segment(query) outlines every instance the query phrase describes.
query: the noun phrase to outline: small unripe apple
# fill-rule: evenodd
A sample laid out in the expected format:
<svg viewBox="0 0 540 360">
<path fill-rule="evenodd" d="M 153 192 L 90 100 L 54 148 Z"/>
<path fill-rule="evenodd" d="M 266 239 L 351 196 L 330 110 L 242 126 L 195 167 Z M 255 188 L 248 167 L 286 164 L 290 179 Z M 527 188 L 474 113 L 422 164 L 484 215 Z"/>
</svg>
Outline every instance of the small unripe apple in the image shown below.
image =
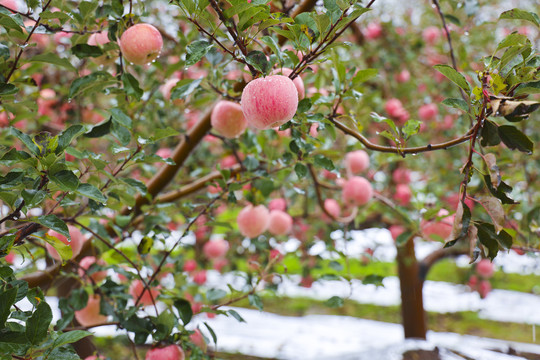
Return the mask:
<svg viewBox="0 0 540 360">
<path fill-rule="evenodd" d="M 86 272 L 92 265 L 96 263 L 103 266 L 107 264 L 101 259 L 97 260 L 95 256 L 87 256 L 82 258 L 79 264 L 78 274 L 82 278 L 86 277 Z M 89 275 L 93 280 L 97 283 L 104 279 L 107 275 L 107 271 L 103 270 L 104 271 L 97 271 Z"/>
<path fill-rule="evenodd" d="M 477 263 L 476 267 L 476 271 L 481 278 L 487 279 L 492 277 L 494 273 L 494 266 L 492 262 L 491 262 L 487 259 L 482 259 Z"/>
<path fill-rule="evenodd" d="M 290 232 L 293 224 L 293 220 L 291 216 L 285 212 L 280 210 L 271 210 L 269 216 L 268 231 L 274 235 L 284 235 Z"/>
<path fill-rule="evenodd" d="M 87 304 L 84 308 L 75 312 L 75 317 L 78 322 L 83 326 L 88 327 L 104 323 L 107 321 L 107 316 L 100 314 L 100 301 L 101 299 L 99 295 L 96 294 L 89 296 Z"/>
<path fill-rule="evenodd" d="M 269 220 L 269 213 L 267 208 L 263 205 L 254 206 L 250 204 L 241 210 L 237 217 L 237 223 L 240 231 L 242 235 L 248 237 L 253 238 L 258 236 L 262 234 L 268 228 Z"/>
<path fill-rule="evenodd" d="M 152 300 L 157 301 L 157 297 L 160 293 L 157 288 L 150 288 L 149 292 L 147 288 L 146 290 L 144 284 L 141 280 L 134 280 L 129 288 L 129 292 L 135 302 L 138 299 L 141 293 L 143 294 L 141 298 L 139 303 L 146 306 L 154 304 Z"/>
<path fill-rule="evenodd" d="M 212 127 L 216 129 L 218 133 L 229 139 L 235 138 L 241 135 L 247 127 L 247 122 L 242 111 L 242 107 L 238 104 L 230 101 L 220 100 L 215 106 L 211 114 L 211 121 Z"/>
<path fill-rule="evenodd" d="M 353 175 L 357 174 L 366 170 L 369 166 L 370 161 L 369 156 L 364 150 L 358 150 L 347 153 L 345 157 L 345 163 L 348 174 Z"/>
<path fill-rule="evenodd" d="M 305 97 L 305 88 L 304 83 L 301 77 L 298 74 L 293 81 L 294 85 L 295 85 L 298 92 L 298 99 L 301 100 Z M 283 75 L 289 77 L 293 70 L 289 68 L 279 68 L 281 69 L 277 69 L 272 72 L 273 75 Z"/>
<path fill-rule="evenodd" d="M 53 230 L 49 230 L 47 234 L 51 236 L 55 237 L 65 244 L 70 246 L 72 251 L 72 259 L 76 257 L 80 252 L 83 244 L 85 240 L 83 235 L 78 228 L 68 224 L 68 228 L 71 239 L 70 241 L 63 235 Z M 57 251 L 53 246 L 46 242 L 46 248 L 48 253 L 55 259 L 59 261 L 61 260 L 61 257 Z"/>
<path fill-rule="evenodd" d="M 250 125 L 258 129 L 264 130 L 277 127 L 291 120 L 295 114 L 298 106 L 298 92 L 292 80 L 286 76 L 278 75 L 273 75 L 253 80 L 247 84 L 243 91 L 241 99 L 241 106 L 245 117 Z"/>
<path fill-rule="evenodd" d="M 431 104 L 426 104 L 421 106 L 418 111 L 419 118 L 424 121 L 427 121 L 434 120 L 438 114 L 438 109 L 436 104 L 430 103 Z"/>
<path fill-rule="evenodd" d="M 287 203 L 285 199 L 281 198 L 271 199 L 268 205 L 268 208 L 270 211 L 274 210 L 278 210 L 285 211 L 287 207 Z"/>
<path fill-rule="evenodd" d="M 146 353 L 145 360 L 185 360 L 185 354 L 183 350 L 177 345 L 170 345 L 162 348 L 155 348 L 151 349 Z"/>
<path fill-rule="evenodd" d="M 163 46 L 163 40 L 159 31 L 153 26 L 149 24 L 141 23 L 128 28 L 121 36 L 119 43 L 123 55 L 126 60 L 137 65 L 145 65 L 155 60 L 159 55 Z"/>
<path fill-rule="evenodd" d="M 373 196 L 373 190 L 370 182 L 366 179 L 362 177 L 357 176 L 351 178 L 345 182 L 342 192 L 342 198 L 345 204 L 352 204 L 358 206 L 363 205 L 370 201 Z"/>
<path fill-rule="evenodd" d="M 229 243 L 221 238 L 209 241 L 203 246 L 203 252 L 208 259 L 212 259 L 221 258 L 225 256 L 229 248 Z"/>
</svg>

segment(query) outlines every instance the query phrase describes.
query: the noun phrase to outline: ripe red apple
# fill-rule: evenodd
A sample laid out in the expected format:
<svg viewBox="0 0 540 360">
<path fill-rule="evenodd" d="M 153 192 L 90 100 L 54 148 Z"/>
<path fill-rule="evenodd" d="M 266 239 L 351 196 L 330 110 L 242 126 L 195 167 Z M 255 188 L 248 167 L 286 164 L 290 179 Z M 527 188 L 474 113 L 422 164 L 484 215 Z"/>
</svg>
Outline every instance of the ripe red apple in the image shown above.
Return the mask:
<svg viewBox="0 0 540 360">
<path fill-rule="evenodd" d="M 438 27 L 434 26 L 430 26 L 430 27 L 425 28 L 422 33 L 422 36 L 425 42 L 431 45 L 435 44 L 437 42 L 441 35 L 441 31 Z"/>
<path fill-rule="evenodd" d="M 105 261 L 101 259 L 97 260 L 95 256 L 87 256 L 82 258 L 79 264 L 78 274 L 82 278 L 86 277 L 86 272 L 92 265 L 96 263 L 102 266 L 106 265 Z M 90 277 L 97 283 L 104 279 L 107 275 L 107 270 L 97 271 L 91 274 Z"/>
<path fill-rule="evenodd" d="M 373 196 L 373 190 L 371 185 L 369 181 L 363 177 L 355 176 L 346 181 L 343 186 L 342 195 L 343 202 L 347 204 L 352 204 L 358 206 L 363 205 L 370 201 Z"/>
<path fill-rule="evenodd" d="M 70 246 L 72 250 L 72 259 L 76 257 L 80 252 L 85 239 L 83 235 L 78 228 L 68 224 L 68 228 L 71 239 L 70 241 L 63 235 L 53 230 L 49 230 L 48 235 L 55 237 L 61 241 L 65 244 Z M 53 246 L 46 242 L 46 248 L 48 253 L 55 259 L 59 261 L 61 260 L 61 257 L 57 251 Z"/>
<path fill-rule="evenodd" d="M 268 205 L 268 208 L 270 211 L 274 210 L 278 210 L 285 211 L 287 207 L 287 203 L 285 199 L 281 198 L 271 199 Z"/>
<path fill-rule="evenodd" d="M 247 122 L 242 111 L 242 107 L 238 104 L 230 101 L 220 100 L 215 106 L 211 114 L 211 121 L 212 127 L 216 129 L 218 133 L 229 139 L 235 138 L 241 135 L 247 127 Z"/>
<path fill-rule="evenodd" d="M 421 106 L 418 111 L 419 118 L 424 121 L 430 121 L 435 119 L 438 114 L 438 109 L 436 104 L 432 103 L 428 104 L 426 104 Z"/>
<path fill-rule="evenodd" d="M 392 178 L 395 183 L 400 184 L 409 184 L 411 180 L 410 173 L 409 169 L 401 168 L 402 167 L 395 169 L 393 173 L 392 174 Z"/>
<path fill-rule="evenodd" d="M 19 5 L 17 1 L 18 0 L 1 0 L 0 3 L 2 5 L 6 7 L 11 10 L 15 11 L 19 11 Z"/>
<path fill-rule="evenodd" d="M 324 203 L 324 207 L 327 212 L 335 218 L 339 217 L 341 212 L 341 208 L 338 202 L 334 199 L 325 199 Z"/>
<path fill-rule="evenodd" d="M 129 292 L 135 302 L 139 297 L 142 292 L 143 294 L 140 300 L 140 304 L 147 306 L 153 304 L 152 297 L 154 301 L 157 301 L 157 297 L 160 293 L 157 288 L 150 288 L 149 292 L 147 288 L 146 290 L 144 284 L 141 280 L 134 280 L 129 288 Z"/>
<path fill-rule="evenodd" d="M 287 234 L 291 231 L 293 223 L 292 217 L 287 213 L 283 211 L 279 210 L 272 210 L 269 215 L 268 230 L 271 234 L 276 235 L 283 235 Z"/>
<path fill-rule="evenodd" d="M 492 289 L 491 283 L 487 280 L 482 280 L 478 286 L 478 292 L 481 298 L 484 299 Z"/>
<path fill-rule="evenodd" d="M 301 100 L 305 97 L 305 88 L 304 83 L 301 77 L 297 76 L 293 81 L 294 85 L 295 85 L 298 92 L 298 99 Z M 283 75 L 289 77 L 293 70 L 289 68 L 280 68 L 280 69 L 273 70 L 272 75 Z"/>
<path fill-rule="evenodd" d="M 229 248 L 229 243 L 221 238 L 209 241 L 203 246 L 203 252 L 208 259 L 214 259 L 221 258 L 225 256 Z"/>
<path fill-rule="evenodd" d="M 398 184 L 396 187 L 396 191 L 394 195 L 394 199 L 401 205 L 403 206 L 407 206 L 410 202 L 412 196 L 412 192 L 408 185 L 406 184 Z"/>
<path fill-rule="evenodd" d="M 97 33 L 93 33 L 88 39 L 87 44 L 93 46 L 98 46 L 106 44 L 110 42 L 107 31 L 102 31 Z"/>
<path fill-rule="evenodd" d="M 468 285 L 471 290 L 476 290 L 478 283 L 478 277 L 475 275 L 471 275 L 468 282 Z"/>
<path fill-rule="evenodd" d="M 396 75 L 396 81 L 399 83 L 404 83 L 409 81 L 410 79 L 410 72 L 407 70 L 405 69 L 400 72 L 400 73 Z"/>
<path fill-rule="evenodd" d="M 287 122 L 292 119 L 296 112 L 298 104 L 298 92 L 292 80 L 286 76 L 278 75 L 273 75 L 253 80 L 247 84 L 243 91 L 241 101 L 241 106 L 245 117 L 250 125 L 258 129 L 264 130 L 279 126 Z"/>
<path fill-rule="evenodd" d="M 358 150 L 347 153 L 345 157 L 345 164 L 347 171 L 348 175 L 353 175 L 357 174 L 366 170 L 369 166 L 370 161 L 369 156 L 364 150 Z"/>
<path fill-rule="evenodd" d="M 15 259 L 15 254 L 12 250 L 11 252 L 7 254 L 4 258 L 7 263 L 9 264 L 13 264 L 13 263 Z"/>
<path fill-rule="evenodd" d="M 243 208 L 240 212 L 237 217 L 237 223 L 240 231 L 242 235 L 248 237 L 253 238 L 258 236 L 262 234 L 268 228 L 269 220 L 269 212 L 267 208 L 263 205 L 254 206 L 250 204 Z"/>
<path fill-rule="evenodd" d="M 492 262 L 487 259 L 482 259 L 477 263 L 476 267 L 476 271 L 481 278 L 487 279 L 492 277 L 494 273 L 494 266 Z"/>
<path fill-rule="evenodd" d="M 373 22 L 368 24 L 364 32 L 364 36 L 369 40 L 373 40 L 379 38 L 382 34 L 382 26 L 378 23 Z"/>
<path fill-rule="evenodd" d="M 190 335 L 190 341 L 192 342 L 198 347 L 204 351 L 206 351 L 207 344 L 206 343 L 202 334 L 199 329 L 195 329 L 193 334 Z"/>
<path fill-rule="evenodd" d="M 107 316 L 100 314 L 100 301 L 101 299 L 99 295 L 96 294 L 89 296 L 87 304 L 84 308 L 75 312 L 75 317 L 78 322 L 83 326 L 88 327 L 104 323 L 107 321 Z"/>
<path fill-rule="evenodd" d="M 150 350 L 146 353 L 145 360 L 185 360 L 185 354 L 183 350 L 177 345 L 170 345 L 165 347 L 159 348 L 154 348 Z"/>
<path fill-rule="evenodd" d="M 119 43 L 123 55 L 126 60 L 137 65 L 145 65 L 155 60 L 159 55 L 163 46 L 163 40 L 159 31 L 153 26 L 149 24 L 141 23 L 128 28 L 121 36 Z"/>
<path fill-rule="evenodd" d="M 445 216 L 449 214 L 447 210 L 442 209 L 438 212 L 437 217 L 443 217 L 441 220 L 422 220 L 420 224 L 421 231 L 423 232 L 425 236 L 430 237 L 433 235 L 436 235 L 443 239 L 447 238 L 451 235 L 453 226 L 454 219 L 455 215 L 445 217 Z"/>
<path fill-rule="evenodd" d="M 207 277 L 206 270 L 200 270 L 193 275 L 193 280 L 196 284 L 200 285 L 204 285 L 206 283 L 207 279 Z"/>
<path fill-rule="evenodd" d="M 403 226 L 399 225 L 392 225 L 387 229 L 389 230 L 394 241 L 396 241 L 399 235 L 400 235 L 405 232 L 405 228 Z"/>
</svg>

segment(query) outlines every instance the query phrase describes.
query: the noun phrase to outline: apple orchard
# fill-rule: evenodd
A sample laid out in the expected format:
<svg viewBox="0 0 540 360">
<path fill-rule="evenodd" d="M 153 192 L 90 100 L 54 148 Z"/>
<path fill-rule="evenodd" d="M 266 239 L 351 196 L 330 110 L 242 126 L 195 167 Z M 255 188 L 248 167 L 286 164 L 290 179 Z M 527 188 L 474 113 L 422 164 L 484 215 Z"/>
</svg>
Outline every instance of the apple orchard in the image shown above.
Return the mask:
<svg viewBox="0 0 540 360">
<path fill-rule="evenodd" d="M 419 1 L 417 15 L 394 16 L 379 9 L 385 0 L 358 1 L 338 0 L 311 1 L 211 0 L 136 1 L 2 0 L 0 4 L 0 165 L 0 359 L 103 359 L 90 334 L 93 327 L 110 324 L 129 333 L 128 356 L 167 360 L 213 358 L 213 347 L 219 338 L 208 325 L 201 329 L 190 326 L 192 317 L 228 316 L 244 321 L 230 306 L 242 302 L 263 310 L 265 294 L 275 291 L 284 277 L 292 276 L 306 287 L 323 277 L 350 281 L 349 258 L 336 249 L 332 234 L 339 230 L 346 241 L 354 229 L 387 228 L 396 242 L 405 337 L 425 338 L 427 329 L 421 289 L 430 267 L 440 259 L 466 254 L 471 260 L 470 289 L 488 297 L 494 259 L 499 251 L 536 252 L 540 250 L 539 160 L 533 145 L 539 141 L 538 106 L 540 56 L 537 50 L 540 17 L 527 9 L 503 10 L 486 20 L 488 7 L 473 1 Z M 247 286 L 225 290 L 207 285 L 208 271 L 243 276 Z M 420 261 L 415 255 L 414 241 L 435 241 L 444 245 Z M 310 250 L 320 241 L 335 258 L 330 265 Z M 51 306 L 45 296 L 57 297 L 61 318 L 53 323 Z M 286 254 L 279 245 L 293 238 L 300 240 L 297 250 Z M 383 277 L 372 273 L 361 280 L 379 285 Z M 26 298 L 33 308 L 23 312 L 17 304 Z M 297 262 L 296 270 L 288 269 L 287 258 Z M 369 250 L 362 259 L 372 261 Z M 344 300 L 335 296 L 334 305 Z"/>
</svg>

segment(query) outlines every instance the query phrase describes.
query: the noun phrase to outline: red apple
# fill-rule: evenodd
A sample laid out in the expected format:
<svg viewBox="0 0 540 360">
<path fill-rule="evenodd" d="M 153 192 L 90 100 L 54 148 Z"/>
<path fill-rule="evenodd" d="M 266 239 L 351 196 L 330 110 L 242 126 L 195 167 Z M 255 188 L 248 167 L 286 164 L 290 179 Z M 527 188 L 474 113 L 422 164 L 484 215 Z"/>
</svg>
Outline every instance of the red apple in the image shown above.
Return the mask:
<svg viewBox="0 0 540 360">
<path fill-rule="evenodd" d="M 86 277 L 86 272 L 92 265 L 96 263 L 102 266 L 106 265 L 105 261 L 101 259 L 97 260 L 95 256 L 87 256 L 82 258 L 79 264 L 78 274 L 82 278 Z M 107 275 L 107 270 L 97 271 L 91 274 L 90 277 L 97 283 L 104 279 Z"/>
<path fill-rule="evenodd" d="M 230 101 L 220 100 L 215 106 L 211 114 L 211 121 L 212 127 L 216 129 L 218 133 L 229 139 L 235 138 L 241 135 L 247 127 L 247 122 L 242 111 L 242 107 L 238 104 Z"/>
<path fill-rule="evenodd" d="M 365 151 L 361 150 L 358 150 L 347 153 L 345 157 L 345 164 L 347 171 L 348 175 L 355 175 L 366 170 L 369 166 L 370 161 L 369 156 Z"/>
<path fill-rule="evenodd" d="M 287 213 L 283 211 L 279 210 L 272 210 L 269 215 L 268 230 L 271 234 L 276 235 L 283 235 L 287 234 L 291 231 L 293 223 L 292 217 Z"/>
<path fill-rule="evenodd" d="M 301 100 L 305 97 L 305 88 L 304 83 L 301 77 L 298 74 L 293 81 L 294 85 L 295 85 L 298 92 L 298 99 Z M 289 77 L 293 70 L 289 68 L 280 68 L 280 69 L 273 70 L 272 75 L 283 75 Z"/>
<path fill-rule="evenodd" d="M 362 177 L 357 176 L 351 178 L 345 182 L 342 192 L 342 196 L 344 203 L 348 204 L 352 204 L 358 206 L 363 205 L 370 201 L 373 196 L 373 190 L 371 185 L 369 181 Z"/>
<path fill-rule="evenodd" d="M 481 278 L 487 279 L 492 277 L 494 273 L 494 266 L 492 262 L 487 259 L 482 259 L 477 263 L 476 267 L 476 271 Z"/>
<path fill-rule="evenodd" d="M 268 228 L 269 220 L 269 213 L 267 208 L 263 205 L 254 206 L 250 204 L 241 210 L 237 217 L 237 223 L 240 231 L 242 235 L 248 237 L 253 238 L 258 236 L 262 234 Z"/>
<path fill-rule="evenodd" d="M 55 237 L 61 241 L 65 244 L 70 246 L 72 250 L 72 259 L 76 257 L 80 252 L 85 239 L 83 235 L 78 228 L 68 224 L 68 228 L 71 239 L 70 241 L 63 235 L 53 230 L 49 230 L 48 235 Z M 55 259 L 59 261 L 61 260 L 60 255 L 54 247 L 48 243 L 46 243 L 46 248 L 48 253 Z"/>
<path fill-rule="evenodd" d="M 177 345 L 170 345 L 165 347 L 159 348 L 154 348 L 150 350 L 146 353 L 145 360 L 185 360 L 185 354 L 181 347 Z"/>
<path fill-rule="evenodd" d="M 221 258 L 225 256 L 229 248 L 229 244 L 226 240 L 222 239 L 217 239 L 207 242 L 203 247 L 203 252 L 208 259 L 212 259 Z"/>
<path fill-rule="evenodd" d="M 100 301 L 101 299 L 99 295 L 96 294 L 89 296 L 87 304 L 84 308 L 75 312 L 75 318 L 82 326 L 89 327 L 107 322 L 107 316 L 100 314 Z"/>
<path fill-rule="evenodd" d="M 137 65 L 145 65 L 155 60 L 159 55 L 163 46 L 163 40 L 159 31 L 153 26 L 149 24 L 141 23 L 128 28 L 122 35 L 119 42 L 119 44 L 123 55 L 126 60 Z"/>
<path fill-rule="evenodd" d="M 268 205 L 268 209 L 271 211 L 273 210 L 277 210 L 286 211 L 287 205 L 287 203 L 285 199 L 281 198 L 271 199 Z"/>
<path fill-rule="evenodd" d="M 418 111 L 419 118 L 424 121 L 430 121 L 435 119 L 438 114 L 438 109 L 436 104 L 430 103 L 431 104 L 426 104 L 421 106 Z"/>
<path fill-rule="evenodd" d="M 140 296 L 142 292 L 143 294 L 139 303 L 146 306 L 153 304 L 152 297 L 154 301 L 157 301 L 157 297 L 160 293 L 157 288 L 150 288 L 149 292 L 147 288 L 146 290 L 144 284 L 141 280 L 134 280 L 129 288 L 129 292 L 135 302 Z"/>
</svg>

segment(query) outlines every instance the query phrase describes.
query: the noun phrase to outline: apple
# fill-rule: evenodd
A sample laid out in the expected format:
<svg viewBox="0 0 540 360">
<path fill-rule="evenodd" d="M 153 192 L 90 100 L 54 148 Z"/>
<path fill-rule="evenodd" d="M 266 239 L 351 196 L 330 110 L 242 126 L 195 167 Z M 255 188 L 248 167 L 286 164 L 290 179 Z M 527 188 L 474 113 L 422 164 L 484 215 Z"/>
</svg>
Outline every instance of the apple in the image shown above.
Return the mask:
<svg viewBox="0 0 540 360">
<path fill-rule="evenodd" d="M 304 83 L 301 77 L 298 74 L 293 81 L 294 85 L 295 85 L 298 92 L 298 99 L 301 100 L 305 97 L 305 88 Z M 283 75 L 289 77 L 293 70 L 289 68 L 279 68 L 281 69 L 277 69 L 272 72 L 273 75 Z"/>
<path fill-rule="evenodd" d="M 481 278 L 487 279 L 492 277 L 494 273 L 494 266 L 492 262 L 487 259 L 482 259 L 477 263 L 476 267 L 476 271 Z"/>
<path fill-rule="evenodd" d="M 268 227 L 268 231 L 274 235 L 284 235 L 288 233 L 292 230 L 293 220 L 291 216 L 287 213 L 283 211 L 279 210 L 271 210 L 269 216 Z"/>
<path fill-rule="evenodd" d="M 369 40 L 373 40 L 379 38 L 382 34 L 383 29 L 380 23 L 375 23 L 373 22 L 368 24 L 364 32 L 364 36 Z"/>
<path fill-rule="evenodd" d="M 207 345 L 205 340 L 200 330 L 199 329 L 195 329 L 193 334 L 190 335 L 190 341 L 194 343 L 196 346 L 204 351 L 206 351 Z"/>
<path fill-rule="evenodd" d="M 107 31 L 102 31 L 97 33 L 93 33 L 88 39 L 87 44 L 93 46 L 98 46 L 106 44 L 110 42 Z"/>
<path fill-rule="evenodd" d="M 292 80 L 286 76 L 278 75 L 273 75 L 256 79 L 249 82 L 243 91 L 241 99 L 241 106 L 245 117 L 249 125 L 261 130 L 270 129 L 281 125 L 291 120 L 295 114 L 298 106 L 298 92 Z"/>
<path fill-rule="evenodd" d="M 193 280 L 196 284 L 200 285 L 204 285 L 206 283 L 207 279 L 207 277 L 206 270 L 200 270 L 193 275 Z"/>
<path fill-rule="evenodd" d="M 409 81 L 410 79 L 410 72 L 407 70 L 405 69 L 395 76 L 396 80 L 399 83 L 404 83 Z"/>
<path fill-rule="evenodd" d="M 140 304 L 142 304 L 146 306 L 151 305 L 156 301 L 157 297 L 160 293 L 157 288 L 149 289 L 145 289 L 144 283 L 139 279 L 133 281 L 129 288 L 129 292 L 135 302 L 139 298 L 141 293 L 143 294 L 140 300 Z"/>
<path fill-rule="evenodd" d="M 80 252 L 83 244 L 85 240 L 84 236 L 79 229 L 71 225 L 68 225 L 68 228 L 71 239 L 70 241 L 63 235 L 53 230 L 49 230 L 47 234 L 50 236 L 55 237 L 65 244 L 70 246 L 72 251 L 72 259 L 76 257 Z M 55 259 L 59 261 L 61 260 L 61 257 L 57 251 L 53 246 L 48 243 L 45 244 L 48 254 L 51 255 Z"/>
<path fill-rule="evenodd" d="M 430 45 L 434 45 L 438 40 L 442 34 L 440 29 L 438 27 L 434 26 L 430 26 L 430 27 L 425 28 L 422 33 L 422 36 L 425 42 Z"/>
<path fill-rule="evenodd" d="M 430 121 L 435 119 L 438 114 L 438 109 L 436 104 L 432 103 L 428 104 L 426 104 L 421 106 L 418 111 L 419 118 L 424 121 Z"/>
<path fill-rule="evenodd" d="M 342 195 L 343 202 L 347 204 L 352 204 L 358 206 L 363 205 L 370 201 L 373 196 L 373 190 L 371 185 L 369 181 L 363 177 L 355 176 L 346 181 L 343 186 Z"/>
<path fill-rule="evenodd" d="M 403 226 L 399 225 L 391 225 L 388 229 L 394 241 L 396 241 L 399 235 L 400 235 L 405 232 L 405 228 Z"/>
<path fill-rule="evenodd" d="M 203 252 L 208 259 L 212 259 L 223 258 L 226 254 L 229 249 L 229 244 L 225 239 L 219 238 L 221 239 L 216 239 L 208 242 L 204 244 L 203 248 Z"/>
<path fill-rule="evenodd" d="M 146 353 L 145 360 L 185 360 L 185 354 L 181 347 L 175 344 L 160 348 L 154 348 L 150 350 Z"/>
<path fill-rule="evenodd" d="M 407 184 L 411 182 L 410 171 L 407 169 L 403 168 L 399 168 L 395 169 L 392 174 L 392 178 L 395 183 L 398 184 Z"/>
<path fill-rule="evenodd" d="M 240 212 L 237 217 L 237 223 L 240 231 L 242 235 L 248 237 L 253 238 L 258 236 L 262 234 L 268 228 L 269 222 L 269 212 L 267 208 L 263 205 L 254 206 L 250 204 L 243 208 Z"/>
<path fill-rule="evenodd" d="M 481 298 L 484 299 L 492 289 L 491 283 L 487 280 L 481 280 L 478 287 L 478 292 Z"/>
<path fill-rule="evenodd" d="M 134 64 L 141 65 L 147 64 L 155 60 L 159 55 L 163 46 L 163 40 L 159 31 L 153 26 L 149 24 L 141 23 L 130 27 L 123 33 L 120 39 L 119 44 L 123 55 L 126 60 Z"/>
<path fill-rule="evenodd" d="M 238 104 L 230 101 L 221 100 L 214 107 L 211 114 L 211 121 L 212 127 L 216 129 L 218 133 L 229 139 L 237 138 L 239 136 L 244 132 L 247 127 L 247 122 L 242 111 L 242 107 Z"/>
<path fill-rule="evenodd" d="M 89 296 L 87 304 L 84 308 L 75 312 L 75 318 L 82 326 L 89 327 L 93 326 L 107 322 L 107 316 L 100 314 L 100 301 L 101 299 L 99 295 L 96 294 Z"/>
<path fill-rule="evenodd" d="M 348 174 L 351 175 L 357 174 L 366 170 L 369 166 L 370 161 L 369 156 L 364 150 L 358 150 L 347 153 L 345 157 L 345 164 Z"/>
<path fill-rule="evenodd" d="M 438 212 L 437 217 L 445 217 L 440 220 L 422 220 L 420 224 L 421 231 L 428 237 L 432 237 L 432 235 L 436 235 L 441 238 L 444 239 L 448 238 L 452 232 L 454 219 L 455 215 L 447 216 L 450 213 L 446 210 L 442 209 Z"/>
<path fill-rule="evenodd" d="M 106 265 L 105 261 L 101 259 L 97 259 L 93 256 L 86 256 L 80 260 L 79 265 L 78 273 L 81 278 L 87 277 L 86 272 L 91 266 L 96 263 L 99 265 L 104 266 Z M 97 271 L 89 275 L 93 280 L 97 283 L 104 279 L 107 275 L 107 270 Z"/>
<path fill-rule="evenodd" d="M 403 206 L 407 206 L 410 202 L 412 196 L 412 192 L 410 188 L 407 184 L 398 184 L 396 187 L 396 191 L 394 195 L 394 199 L 401 205 Z"/>
<path fill-rule="evenodd" d="M 337 218 L 340 216 L 341 210 L 339 203 L 334 199 L 325 199 L 324 203 L 324 207 L 327 212 L 335 218 Z"/>
<path fill-rule="evenodd" d="M 271 199 L 268 205 L 268 208 L 270 211 L 274 210 L 278 210 L 285 211 L 287 207 L 287 203 L 285 199 L 281 198 Z"/>
</svg>

